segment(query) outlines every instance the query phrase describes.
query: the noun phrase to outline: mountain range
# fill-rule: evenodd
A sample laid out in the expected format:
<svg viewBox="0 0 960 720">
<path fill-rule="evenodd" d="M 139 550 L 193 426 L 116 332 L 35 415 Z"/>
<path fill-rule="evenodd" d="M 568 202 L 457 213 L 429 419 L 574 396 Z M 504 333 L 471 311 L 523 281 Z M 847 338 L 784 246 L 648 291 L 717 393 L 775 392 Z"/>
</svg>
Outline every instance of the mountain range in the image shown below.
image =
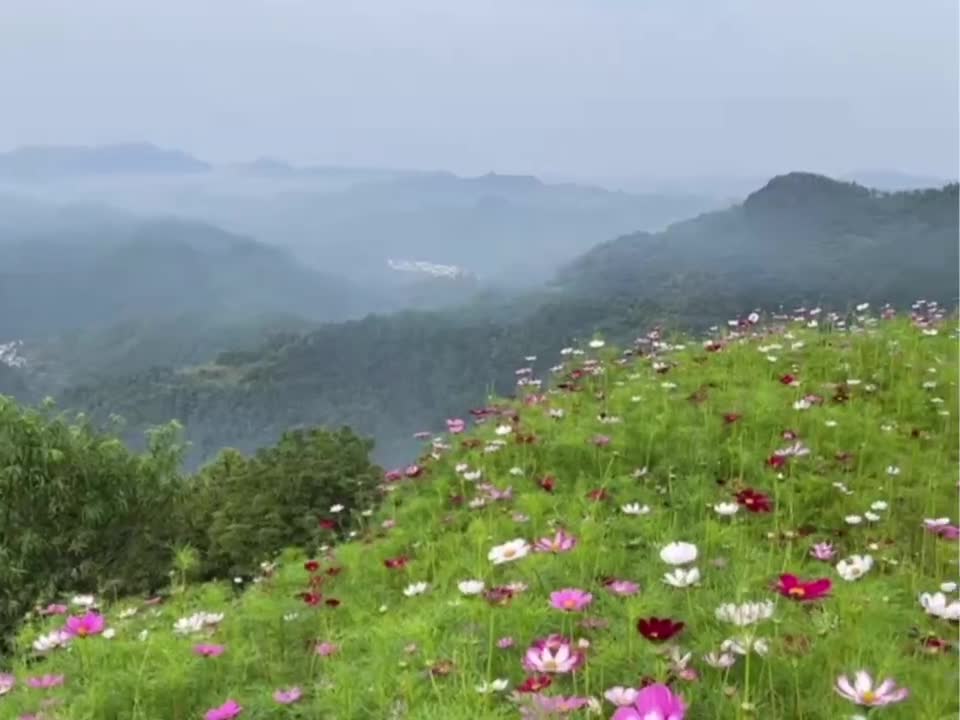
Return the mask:
<svg viewBox="0 0 960 720">
<path fill-rule="evenodd" d="M 184 422 L 192 447 L 190 462 L 197 465 L 226 444 L 247 451 L 274 441 L 284 429 L 308 424 L 349 425 L 377 440 L 376 459 L 390 464 L 409 458 L 416 447 L 410 438 L 415 431 L 438 427 L 449 414 L 483 403 L 489 390 L 508 394 L 516 381 L 515 369 L 529 364 L 538 374 L 547 372 L 539 361 L 526 361 L 597 333 L 611 339 L 629 339 L 654 323 L 695 330 L 742 316 L 756 308 L 788 312 L 796 305 L 844 310 L 859 303 L 906 305 L 918 296 L 957 305 L 958 186 L 889 194 L 807 173 L 794 173 L 774 178 L 734 207 L 704 214 L 655 233 L 634 233 L 603 243 L 563 267 L 550 282 L 520 293 L 486 295 L 452 309 L 429 312 L 406 311 L 279 333 L 189 367 L 171 365 L 77 383 L 61 394 L 62 406 L 88 411 L 98 423 L 117 413 L 127 419 L 126 440 L 136 444 L 147 426 L 175 418 Z"/>
</svg>

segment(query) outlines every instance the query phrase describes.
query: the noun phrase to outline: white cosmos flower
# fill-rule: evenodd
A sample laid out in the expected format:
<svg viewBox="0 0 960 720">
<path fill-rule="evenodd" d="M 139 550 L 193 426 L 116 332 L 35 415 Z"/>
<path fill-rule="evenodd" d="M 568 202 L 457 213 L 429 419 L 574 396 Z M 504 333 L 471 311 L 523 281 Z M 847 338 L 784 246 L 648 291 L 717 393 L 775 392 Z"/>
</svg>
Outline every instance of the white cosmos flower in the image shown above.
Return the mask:
<svg viewBox="0 0 960 720">
<path fill-rule="evenodd" d="M 118 613 L 118 619 L 127 619 L 137 614 L 139 608 L 131 606 L 131 607 L 126 608 Z"/>
<path fill-rule="evenodd" d="M 199 612 L 192 615 L 177 620 L 174 626 L 174 632 L 177 634 L 187 634 L 199 632 L 209 626 L 218 624 L 224 617 L 223 613 L 213 613 Z"/>
<path fill-rule="evenodd" d="M 485 583 L 480 580 L 466 580 L 458 583 L 458 588 L 463 595 L 476 595 L 482 593 L 485 588 Z"/>
<path fill-rule="evenodd" d="M 888 503 L 884 501 L 877 501 L 871 504 L 871 509 L 875 511 L 882 511 L 888 509 Z"/>
<path fill-rule="evenodd" d="M 677 588 L 685 588 L 699 583 L 701 575 L 697 567 L 687 569 L 679 567 L 663 576 L 663 582 Z"/>
<path fill-rule="evenodd" d="M 945 582 L 940 585 L 940 590 L 945 593 L 951 593 L 956 591 L 959 585 L 955 582 Z"/>
<path fill-rule="evenodd" d="M 33 642 L 32 646 L 35 651 L 42 653 L 48 652 L 54 649 L 67 646 L 73 637 L 64 630 L 55 630 L 50 633 L 40 636 Z"/>
<path fill-rule="evenodd" d="M 609 689 L 604 693 L 604 697 L 615 706 L 624 707 L 634 704 L 639 693 L 635 688 L 629 688 L 620 686 L 616 686 Z"/>
<path fill-rule="evenodd" d="M 523 558 L 530 553 L 530 546 L 528 542 L 522 538 L 518 538 L 498 546 L 493 547 L 488 554 L 488 558 L 492 563 L 497 565 Z"/>
<path fill-rule="evenodd" d="M 661 559 L 666 563 L 672 565 L 681 565 L 693 562 L 698 558 L 698 550 L 695 544 L 684 542 L 672 542 L 663 547 L 660 552 Z"/>
<path fill-rule="evenodd" d="M 601 348 L 605 346 L 605 341 L 599 339 L 595 339 L 589 342 L 589 347 L 593 349 L 597 349 Z"/>
<path fill-rule="evenodd" d="M 413 597 L 424 593 L 428 588 L 428 584 L 425 582 L 417 582 L 409 585 L 403 590 L 403 594 L 408 597 Z"/>
<path fill-rule="evenodd" d="M 509 435 L 512 431 L 512 426 L 503 424 L 505 425 L 498 425 L 495 431 L 498 436 L 504 436 Z"/>
<path fill-rule="evenodd" d="M 733 666 L 736 661 L 736 657 L 734 654 L 727 652 L 711 652 L 703 656 L 706 663 L 712 667 L 719 669 L 725 669 Z"/>
<path fill-rule="evenodd" d="M 715 610 L 715 617 L 719 620 L 743 627 L 751 625 L 762 621 L 771 618 L 774 612 L 774 605 L 772 601 L 767 600 L 759 602 L 748 602 L 739 604 L 727 603 L 720 606 Z"/>
<path fill-rule="evenodd" d="M 343 511 L 344 509 L 344 505 L 340 504 L 335 504 L 330 507 L 330 512 L 333 513 L 339 513 Z"/>
<path fill-rule="evenodd" d="M 621 510 L 624 514 L 636 516 L 644 515 L 650 512 L 649 506 L 638 503 L 629 503 L 622 506 Z"/>
<path fill-rule="evenodd" d="M 728 517 L 736 514 L 739 510 L 739 506 L 737 503 L 729 502 L 721 502 L 714 505 L 713 508 L 718 515 Z"/>
<path fill-rule="evenodd" d="M 891 465 L 887 467 L 886 471 L 888 475 L 895 476 L 899 475 L 901 471 L 899 467 L 894 465 Z"/>
<path fill-rule="evenodd" d="M 947 620 L 954 621 L 960 620 L 960 601 L 956 600 L 949 601 L 945 594 L 941 592 L 934 593 L 922 593 L 919 597 L 920 603 L 928 614 Z"/>
<path fill-rule="evenodd" d="M 950 517 L 941 517 L 932 519 L 928 518 L 924 519 L 924 525 L 929 528 L 933 528 L 940 527 L 950 524 Z"/>
<path fill-rule="evenodd" d="M 769 654 L 769 643 L 763 638 L 744 637 L 742 638 L 731 638 L 724 641 L 721 645 L 721 652 L 731 652 L 745 656 L 751 650 L 758 655 L 763 656 Z"/>
<path fill-rule="evenodd" d="M 116 633 L 116 629 L 112 627 L 106 629 L 102 632 L 101 636 L 106 639 L 111 639 L 115 637 Z"/>
<path fill-rule="evenodd" d="M 868 572 L 873 567 L 873 558 L 869 555 L 853 555 L 838 562 L 836 568 L 840 576 L 845 580 L 850 581 L 854 581 L 860 578 Z"/>
<path fill-rule="evenodd" d="M 852 514 L 854 515 L 849 515 L 845 517 L 845 522 L 850 525 L 857 525 L 861 523 L 863 519 L 860 515 Z"/>
<path fill-rule="evenodd" d="M 71 604 L 81 607 L 92 607 L 95 603 L 95 597 L 91 594 L 80 594 L 72 597 L 70 601 Z"/>
<path fill-rule="evenodd" d="M 476 691 L 481 694 L 488 694 L 496 692 L 503 692 L 508 686 L 510 682 L 506 679 L 501 678 L 493 680 L 489 683 L 485 682 L 475 686 Z"/>
<path fill-rule="evenodd" d="M 864 512 L 864 517 L 871 522 L 876 522 L 880 520 L 881 516 L 877 514 L 870 511 Z"/>
</svg>

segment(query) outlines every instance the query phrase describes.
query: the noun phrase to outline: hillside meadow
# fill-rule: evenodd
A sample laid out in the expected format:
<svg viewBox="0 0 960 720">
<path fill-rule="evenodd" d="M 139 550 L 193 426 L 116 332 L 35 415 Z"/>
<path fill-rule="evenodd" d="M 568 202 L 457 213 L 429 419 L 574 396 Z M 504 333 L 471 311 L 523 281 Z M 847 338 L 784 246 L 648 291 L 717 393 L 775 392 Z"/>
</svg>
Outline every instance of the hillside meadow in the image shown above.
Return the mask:
<svg viewBox="0 0 960 720">
<path fill-rule="evenodd" d="M 625 352 L 595 340 L 560 352 L 548 378 L 518 367 L 516 397 L 451 417 L 442 432 L 424 433 L 424 453 L 414 464 L 385 473 L 375 504 L 326 506 L 315 514 L 320 543 L 251 559 L 260 574 L 204 583 L 191 580 L 201 556 L 184 546 L 170 562 L 170 588 L 149 597 L 64 592 L 42 598 L 22 626 L 0 681 L 0 717 L 40 720 L 207 720 L 287 718 L 454 720 L 484 718 L 612 717 L 618 720 L 880 718 L 884 720 L 947 720 L 958 711 L 957 317 L 921 300 L 906 314 L 863 306 L 843 317 L 810 308 L 782 316 L 749 315 L 694 339 L 652 329 Z"/>
</svg>

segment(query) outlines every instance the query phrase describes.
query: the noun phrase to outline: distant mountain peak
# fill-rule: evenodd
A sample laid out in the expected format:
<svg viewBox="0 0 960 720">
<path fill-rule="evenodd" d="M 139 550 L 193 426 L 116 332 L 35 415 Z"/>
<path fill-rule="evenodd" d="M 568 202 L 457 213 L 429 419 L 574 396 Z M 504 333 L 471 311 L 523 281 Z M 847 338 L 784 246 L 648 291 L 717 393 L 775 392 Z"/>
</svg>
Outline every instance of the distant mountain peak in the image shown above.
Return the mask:
<svg viewBox="0 0 960 720">
<path fill-rule="evenodd" d="M 796 171 L 773 177 L 765 186 L 749 195 L 743 203 L 745 210 L 781 209 L 789 207 L 805 207 L 827 203 L 834 203 L 840 200 L 865 199 L 874 195 L 871 190 L 855 183 L 840 181 L 815 173 Z"/>
<path fill-rule="evenodd" d="M 130 142 L 96 146 L 38 145 L 25 145 L 5 153 L 0 153 L 0 176 L 13 176 L 26 178 L 126 174 L 159 174 L 205 172 L 211 168 L 208 164 L 180 150 L 165 149 L 146 142 Z"/>
</svg>

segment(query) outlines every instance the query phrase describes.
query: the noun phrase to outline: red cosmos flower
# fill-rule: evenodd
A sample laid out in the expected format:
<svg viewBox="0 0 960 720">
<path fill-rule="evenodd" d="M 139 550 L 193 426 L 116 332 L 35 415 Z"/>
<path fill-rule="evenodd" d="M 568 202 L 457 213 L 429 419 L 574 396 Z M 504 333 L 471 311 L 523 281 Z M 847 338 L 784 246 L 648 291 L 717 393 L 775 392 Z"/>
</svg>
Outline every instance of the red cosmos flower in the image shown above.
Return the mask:
<svg viewBox="0 0 960 720">
<path fill-rule="evenodd" d="M 742 418 L 742 414 L 738 413 L 731 412 L 723 415 L 723 419 L 726 424 L 732 424 L 737 422 Z"/>
<path fill-rule="evenodd" d="M 335 576 L 341 573 L 343 569 L 342 567 L 333 566 L 328 568 L 325 572 L 327 576 Z"/>
<path fill-rule="evenodd" d="M 384 566 L 389 569 L 404 569 L 407 565 L 409 561 L 409 557 L 401 555 L 394 558 L 389 558 L 384 561 Z"/>
<path fill-rule="evenodd" d="M 396 482 L 401 480 L 403 476 L 402 471 L 394 469 L 386 472 L 384 476 L 385 482 Z"/>
<path fill-rule="evenodd" d="M 500 587 L 495 587 L 488 590 L 484 593 L 485 599 L 492 605 L 502 606 L 508 604 L 511 599 L 515 596 L 514 590 L 509 587 L 504 586 Z"/>
<path fill-rule="evenodd" d="M 544 490 L 551 493 L 553 492 L 556 486 L 556 479 L 552 476 L 548 475 L 538 481 L 538 485 Z"/>
<path fill-rule="evenodd" d="M 941 639 L 935 636 L 929 636 L 924 638 L 920 641 L 921 649 L 925 652 L 932 655 L 948 652 L 952 647 L 951 643 L 946 640 Z"/>
<path fill-rule="evenodd" d="M 710 342 L 704 345 L 705 350 L 708 352 L 717 352 L 721 351 L 724 347 L 723 343 L 714 341 L 715 342 Z"/>
<path fill-rule="evenodd" d="M 309 560 L 304 563 L 304 567 L 308 572 L 312 573 L 317 571 L 320 567 L 320 563 L 316 560 Z"/>
<path fill-rule="evenodd" d="M 828 596 L 832 587 L 831 579 L 826 578 L 810 581 L 803 581 L 793 575 L 783 573 L 774 588 L 783 596 L 796 601 L 805 602 L 813 601 Z"/>
<path fill-rule="evenodd" d="M 301 593 L 301 597 L 307 605 L 312 606 L 318 606 L 322 598 L 321 594 L 310 592 Z"/>
<path fill-rule="evenodd" d="M 663 618 L 651 617 L 649 618 L 642 618 L 637 621 L 637 628 L 641 635 L 652 642 L 665 642 L 681 632 L 685 626 L 685 623 L 681 621 L 675 621 L 668 618 Z"/>
<path fill-rule="evenodd" d="M 329 530 L 333 530 L 337 529 L 337 524 L 336 520 L 330 519 L 319 519 L 319 526 L 323 529 Z"/>
<path fill-rule="evenodd" d="M 521 693 L 538 693 L 550 686 L 552 684 L 552 680 L 549 675 L 534 675 L 526 677 L 522 684 L 517 687 L 517 691 Z"/>
<path fill-rule="evenodd" d="M 772 502 L 768 496 L 752 489 L 747 488 L 735 494 L 737 502 L 751 512 L 770 512 L 772 509 Z"/>
<path fill-rule="evenodd" d="M 785 466 L 787 462 L 788 456 L 775 453 L 769 457 L 766 461 L 767 466 L 776 469 L 781 468 Z"/>
<path fill-rule="evenodd" d="M 791 374 L 784 374 L 779 380 L 780 383 L 787 386 L 793 386 L 799 384 L 796 377 Z"/>
<path fill-rule="evenodd" d="M 588 492 L 587 496 L 590 500 L 597 501 L 602 501 L 608 499 L 609 495 L 605 488 L 599 488 Z"/>
</svg>

